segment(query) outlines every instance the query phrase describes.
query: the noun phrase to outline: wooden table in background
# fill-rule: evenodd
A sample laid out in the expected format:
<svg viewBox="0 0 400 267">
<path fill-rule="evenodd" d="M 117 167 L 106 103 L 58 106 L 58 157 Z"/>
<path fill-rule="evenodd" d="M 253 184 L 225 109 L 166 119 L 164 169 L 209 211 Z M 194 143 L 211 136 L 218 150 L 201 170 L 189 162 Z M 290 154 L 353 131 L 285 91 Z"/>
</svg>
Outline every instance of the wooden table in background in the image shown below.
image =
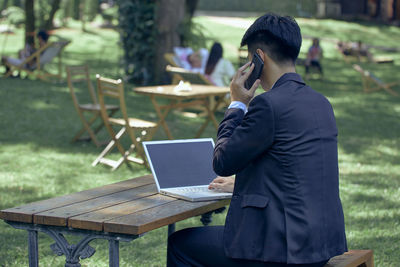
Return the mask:
<svg viewBox="0 0 400 267">
<path fill-rule="evenodd" d="M 165 120 L 166 117 L 171 110 L 177 108 L 185 108 L 199 106 L 205 107 L 207 116 L 204 122 L 196 134 L 195 138 L 198 138 L 203 132 L 211 119 L 216 129 L 218 129 L 218 123 L 215 118 L 214 114 L 218 107 L 223 102 L 225 95 L 231 91 L 228 87 L 221 87 L 206 85 L 199 85 L 191 84 L 191 91 L 181 91 L 175 90 L 176 85 L 151 86 L 134 88 L 134 92 L 149 96 L 159 118 L 158 126 L 161 125 L 164 129 L 169 139 L 174 139 L 169 129 Z M 166 105 L 159 105 L 156 100 L 156 97 L 165 98 L 170 102 Z M 216 98 L 216 101 L 210 101 L 210 98 Z"/>
<path fill-rule="evenodd" d="M 152 230 L 168 225 L 168 234 L 174 232 L 174 223 L 195 216 L 202 215 L 201 221 L 206 225 L 211 222 L 211 213 L 223 210 L 230 200 L 223 200 L 200 202 L 189 202 L 158 194 L 152 175 L 132 179 L 88 190 L 4 210 L 0 211 L 0 218 L 15 228 L 28 231 L 29 267 L 39 266 L 38 251 L 38 231 L 48 234 L 55 242 L 50 248 L 59 256 L 66 255 L 66 267 L 78 267 L 80 259 L 88 258 L 94 254 L 95 250 L 88 243 L 94 239 L 105 239 L 109 241 L 109 266 L 119 266 L 119 241 L 129 242 Z M 69 244 L 63 234 L 76 234 L 84 236 L 77 244 Z"/>
</svg>

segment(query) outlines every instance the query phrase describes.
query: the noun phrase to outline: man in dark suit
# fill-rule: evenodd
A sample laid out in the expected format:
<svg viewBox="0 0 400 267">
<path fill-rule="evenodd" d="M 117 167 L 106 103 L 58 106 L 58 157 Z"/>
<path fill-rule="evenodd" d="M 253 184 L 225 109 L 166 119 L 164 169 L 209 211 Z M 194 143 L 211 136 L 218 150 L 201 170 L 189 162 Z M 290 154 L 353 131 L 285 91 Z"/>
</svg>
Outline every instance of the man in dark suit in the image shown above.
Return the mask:
<svg viewBox="0 0 400 267">
<path fill-rule="evenodd" d="M 293 18 L 267 14 L 256 20 L 243 37 L 241 45 L 247 45 L 250 61 L 256 52 L 264 62 L 264 67 L 260 78 L 253 85 L 249 91 L 244 88 L 244 84 L 254 68 L 249 62 L 238 70 L 231 83 L 231 103 L 219 127 L 213 162 L 215 172 L 222 176 L 236 175 L 236 178 L 218 177 L 210 184 L 210 188 L 234 192 L 226 219 L 225 226 L 191 228 L 178 231 L 169 237 L 167 266 L 323 266 L 332 257 L 341 254 L 347 250 L 343 214 L 339 193 L 337 146 L 337 130 L 333 111 L 329 102 L 324 96 L 310 88 L 295 71 L 294 63 L 298 56 L 301 44 L 301 32 Z M 260 84 L 266 92 L 254 97 L 255 91 Z"/>
</svg>

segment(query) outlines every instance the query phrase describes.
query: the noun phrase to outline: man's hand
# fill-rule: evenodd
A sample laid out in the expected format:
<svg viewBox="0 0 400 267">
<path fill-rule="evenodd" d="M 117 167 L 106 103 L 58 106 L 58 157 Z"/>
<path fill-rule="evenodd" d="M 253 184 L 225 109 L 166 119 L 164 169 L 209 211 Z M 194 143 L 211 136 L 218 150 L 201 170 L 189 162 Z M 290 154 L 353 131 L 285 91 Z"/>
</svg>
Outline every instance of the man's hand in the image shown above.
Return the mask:
<svg viewBox="0 0 400 267">
<path fill-rule="evenodd" d="M 234 188 L 235 177 L 234 176 L 224 177 L 219 176 L 213 180 L 210 184 L 208 188 L 212 190 L 218 190 L 226 192 L 232 193 Z"/>
<path fill-rule="evenodd" d="M 248 91 L 244 86 L 245 82 L 248 78 L 252 72 L 255 66 L 254 64 L 250 65 L 251 63 L 252 62 L 249 62 L 244 65 L 238 69 L 232 80 L 230 85 L 231 99 L 233 101 L 239 101 L 243 103 L 247 106 L 252 98 L 253 98 L 254 94 L 260 83 L 260 80 L 258 79 L 254 82 L 253 86 Z M 250 66 L 251 68 L 246 72 L 244 71 Z"/>
</svg>

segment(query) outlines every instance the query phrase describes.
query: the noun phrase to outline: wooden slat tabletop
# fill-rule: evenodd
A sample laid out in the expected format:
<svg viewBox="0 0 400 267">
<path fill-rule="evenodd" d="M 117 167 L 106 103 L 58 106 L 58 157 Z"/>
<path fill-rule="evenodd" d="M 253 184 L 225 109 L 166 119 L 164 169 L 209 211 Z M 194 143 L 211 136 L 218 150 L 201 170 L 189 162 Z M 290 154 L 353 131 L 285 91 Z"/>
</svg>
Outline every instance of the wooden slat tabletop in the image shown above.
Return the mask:
<svg viewBox="0 0 400 267">
<path fill-rule="evenodd" d="M 172 201 L 162 205 L 152 208 L 143 210 L 104 222 L 104 231 L 109 232 L 114 232 L 128 234 L 141 234 L 157 228 L 183 220 L 191 217 L 200 215 L 205 213 L 225 206 L 229 204 L 229 200 L 212 201 L 204 202 L 189 202 L 181 200 L 178 200 L 171 198 Z"/>
<path fill-rule="evenodd" d="M 28 223 L 32 223 L 34 214 L 65 206 L 87 200 L 114 193 L 144 185 L 153 184 L 154 182 L 151 175 L 149 175 L 108 185 L 71 194 L 40 201 L 34 202 L 21 206 L 0 211 L 0 219 Z"/>
<path fill-rule="evenodd" d="M 126 202 L 116 206 L 113 206 L 99 210 L 94 211 L 70 218 L 68 222 L 70 227 L 84 229 L 91 229 L 101 231 L 103 230 L 103 223 L 110 220 L 120 217 L 124 215 L 131 214 L 145 209 L 150 208 L 164 204 L 171 201 L 176 200 L 169 197 L 158 194 L 156 194 L 145 198 L 137 199 L 132 201 Z"/>
<path fill-rule="evenodd" d="M 21 206 L 0 211 L 0 219 L 19 222 L 69 227 L 90 230 L 137 235 L 178 221 L 205 213 L 225 206 L 229 204 L 229 200 L 198 202 L 194 203 L 176 199 L 158 194 L 152 175 L 130 179 L 125 181 L 67 195 L 46 200 L 31 203 Z"/>
<path fill-rule="evenodd" d="M 89 212 L 103 209 L 108 207 L 117 205 L 128 201 L 153 195 L 156 193 L 156 186 L 153 184 L 130 189 L 114 193 L 88 200 L 53 209 L 38 213 L 34 214 L 34 223 L 39 224 L 48 224 L 58 226 L 66 226 L 68 218 L 80 215 Z"/>
</svg>

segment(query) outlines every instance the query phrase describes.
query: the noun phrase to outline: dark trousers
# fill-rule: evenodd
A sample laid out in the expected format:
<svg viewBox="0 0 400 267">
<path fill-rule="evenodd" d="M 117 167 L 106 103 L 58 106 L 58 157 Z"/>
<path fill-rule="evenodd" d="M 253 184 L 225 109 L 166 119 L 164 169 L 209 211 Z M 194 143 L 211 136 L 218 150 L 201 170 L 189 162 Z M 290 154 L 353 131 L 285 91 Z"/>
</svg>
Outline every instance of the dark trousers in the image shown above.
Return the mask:
<svg viewBox="0 0 400 267">
<path fill-rule="evenodd" d="M 313 60 L 311 60 L 310 63 L 305 65 L 306 74 L 307 73 L 309 73 L 311 65 L 313 67 L 316 67 L 321 74 L 323 73 L 322 67 L 319 61 Z"/>
<path fill-rule="evenodd" d="M 209 226 L 207 227 L 200 227 L 183 229 L 172 234 L 168 239 L 167 262 L 167 267 L 184 266 L 213 266 L 220 267 L 224 266 L 235 267 L 244 267 L 256 267 L 260 266 L 267 267 L 323 267 L 327 261 L 311 264 L 288 264 L 256 261 L 236 259 L 229 258 L 225 255 L 223 247 L 223 236 L 224 226 Z"/>
</svg>

